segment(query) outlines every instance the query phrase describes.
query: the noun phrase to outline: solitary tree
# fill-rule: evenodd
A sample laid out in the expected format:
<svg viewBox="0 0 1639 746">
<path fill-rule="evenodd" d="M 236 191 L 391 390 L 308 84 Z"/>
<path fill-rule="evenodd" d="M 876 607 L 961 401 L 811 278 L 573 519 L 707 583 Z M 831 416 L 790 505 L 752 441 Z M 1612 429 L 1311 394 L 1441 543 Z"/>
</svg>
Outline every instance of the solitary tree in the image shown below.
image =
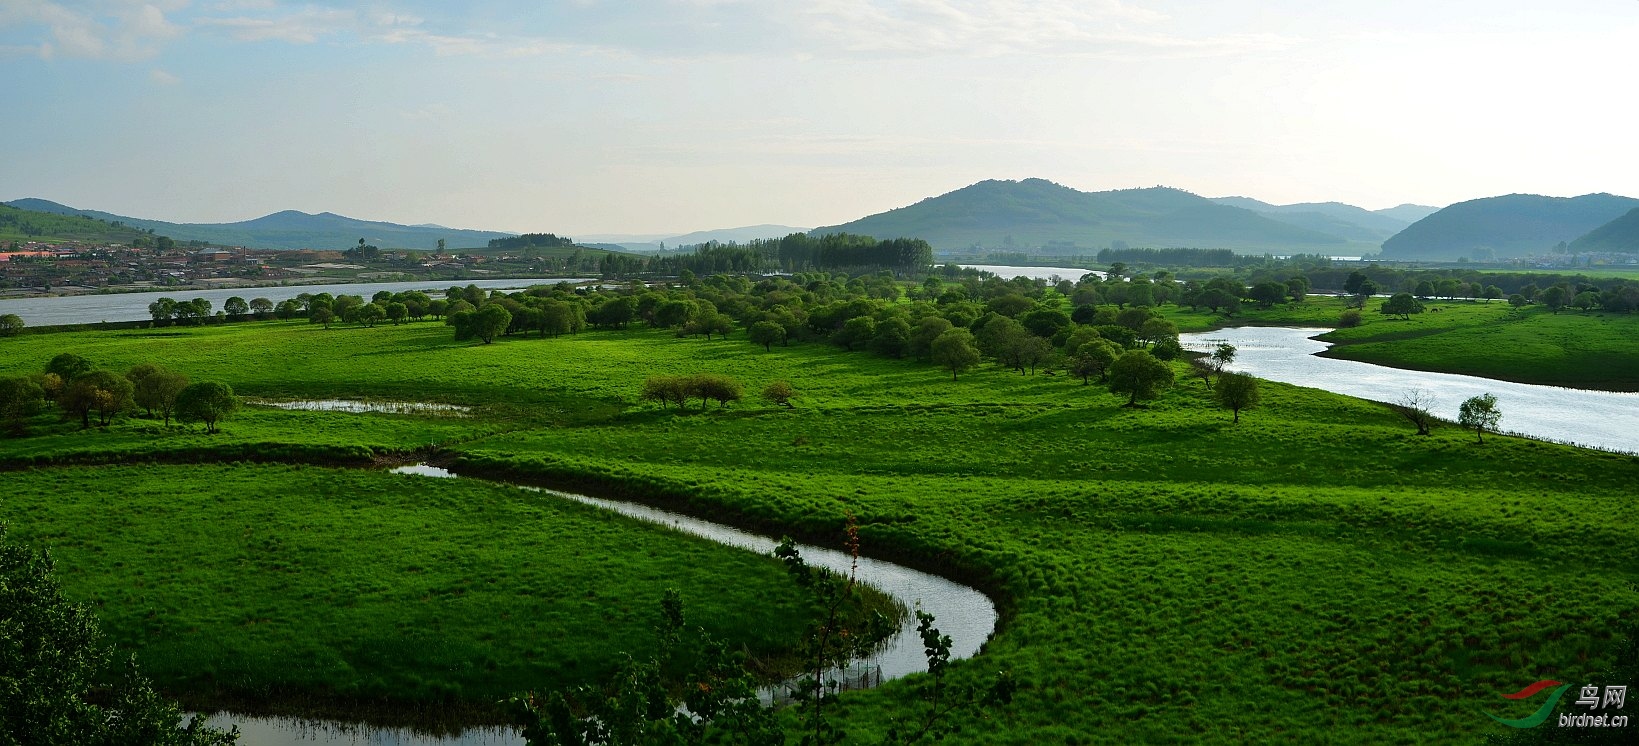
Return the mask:
<svg viewBox="0 0 1639 746">
<path fill-rule="evenodd" d="M 967 329 L 953 328 L 943 333 L 932 342 L 930 349 L 931 356 L 935 364 L 952 372 L 953 381 L 958 380 L 958 374 L 971 368 L 979 362 L 980 356 L 978 348 L 973 336 Z"/>
<path fill-rule="evenodd" d="M 271 316 L 275 308 L 275 306 L 272 301 L 264 297 L 258 297 L 249 301 L 249 307 L 255 318 L 259 320 L 265 320 Z"/>
<path fill-rule="evenodd" d="M 785 335 L 784 327 L 777 323 L 770 321 L 758 321 L 752 325 L 748 331 L 748 338 L 754 343 L 761 344 L 765 347 L 765 351 L 771 350 L 771 345 L 783 340 Z"/>
<path fill-rule="evenodd" d="M 1220 374 L 1236 359 L 1237 347 L 1227 342 L 1220 342 L 1210 355 L 1209 359 L 1214 370 Z"/>
<path fill-rule="evenodd" d="M 23 329 L 25 325 L 23 319 L 19 316 L 15 314 L 5 314 L 0 316 L 0 337 L 5 337 L 14 336 L 20 333 Z"/>
<path fill-rule="evenodd" d="M 236 321 L 242 320 L 244 316 L 248 314 L 250 310 L 249 304 L 244 298 L 237 296 L 233 296 L 224 301 L 223 309 L 230 319 Z"/>
<path fill-rule="evenodd" d="M 1387 315 L 1398 316 L 1404 320 L 1409 320 L 1410 315 L 1423 312 L 1424 308 L 1422 302 L 1416 297 L 1409 293 L 1398 293 L 1385 300 L 1380 308 L 1380 312 Z"/>
<path fill-rule="evenodd" d="M 784 380 L 778 380 L 768 385 L 762 392 L 762 398 L 770 403 L 788 408 L 795 408 L 791 401 L 795 395 L 794 390 L 790 383 Z"/>
<path fill-rule="evenodd" d="M 1220 374 L 1217 388 L 1213 394 L 1221 406 L 1232 410 L 1234 414 L 1234 422 L 1238 424 L 1238 418 L 1240 410 L 1254 408 L 1260 402 L 1260 397 L 1257 379 L 1247 374 L 1231 372 Z"/>
<path fill-rule="evenodd" d="M 1467 399 L 1459 407 L 1459 422 L 1463 427 L 1472 428 L 1476 431 L 1478 441 L 1483 443 L 1483 432 L 1487 430 L 1495 431 L 1502 415 L 1494 395 L 1489 393 Z"/>
<path fill-rule="evenodd" d="M 1123 354 L 1110 368 L 1108 376 L 1111 391 L 1118 394 L 1125 393 L 1129 395 L 1128 407 L 1138 407 L 1137 399 L 1155 399 L 1162 390 L 1171 386 L 1174 380 L 1171 366 L 1153 357 L 1147 350 L 1135 350 Z"/>
<path fill-rule="evenodd" d="M 201 422 L 206 425 L 207 433 L 217 433 L 217 422 L 230 415 L 239 408 L 240 402 L 229 385 L 215 382 L 201 382 L 188 385 L 177 396 L 177 413 L 179 421 L 188 422 Z"/>
<path fill-rule="evenodd" d="M 1434 421 L 1434 417 L 1430 411 L 1434 405 L 1435 399 L 1431 392 L 1421 389 L 1414 388 L 1407 391 L 1395 402 L 1389 406 L 1416 427 L 1418 435 L 1430 435 Z"/>
</svg>

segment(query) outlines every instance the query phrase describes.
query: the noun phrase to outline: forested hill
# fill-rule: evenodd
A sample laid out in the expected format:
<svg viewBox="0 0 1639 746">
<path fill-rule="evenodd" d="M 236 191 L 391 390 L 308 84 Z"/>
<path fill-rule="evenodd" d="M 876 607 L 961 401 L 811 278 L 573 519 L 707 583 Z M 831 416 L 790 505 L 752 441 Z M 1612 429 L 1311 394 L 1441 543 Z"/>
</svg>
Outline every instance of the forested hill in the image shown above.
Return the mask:
<svg viewBox="0 0 1639 746">
<path fill-rule="evenodd" d="M 1133 246 L 1228 248 L 1250 251 L 1336 251 L 1349 243 L 1341 237 L 1295 226 L 1238 207 L 1223 205 L 1181 190 L 1163 187 L 1086 193 L 1041 179 L 1017 181 L 984 181 L 907 206 L 839 225 L 813 229 L 811 236 L 843 232 L 880 238 L 913 237 L 928 241 L 937 251 L 961 250 L 976 246 L 987 248 L 1045 248 L 1045 252 L 1086 253 L 1121 243 Z"/>
<path fill-rule="evenodd" d="M 1570 242 L 1638 207 L 1639 199 L 1600 193 L 1570 198 L 1517 194 L 1477 199 L 1451 205 L 1415 223 L 1383 243 L 1381 256 L 1385 259 L 1440 260 L 1503 258 L 1550 253 L 1560 242 Z"/>
<path fill-rule="evenodd" d="M 1639 252 L 1639 208 L 1635 208 L 1612 221 L 1591 231 L 1572 242 L 1569 247 L 1572 252 L 1617 252 L 1634 253 Z"/>
<path fill-rule="evenodd" d="M 123 224 L 169 236 L 178 241 L 203 241 L 208 243 L 270 249 L 344 249 L 356 244 L 359 238 L 384 249 L 401 248 L 423 250 L 433 250 L 442 238 L 449 249 L 484 247 L 492 239 L 509 237 L 511 233 L 455 229 L 432 225 L 411 226 L 385 222 L 360 220 L 330 213 L 311 214 L 287 210 L 251 220 L 229 223 L 203 224 L 174 223 L 123 216 L 94 210 L 82 210 L 46 200 L 29 198 L 6 203 L 14 207 L 71 216 L 84 216 Z"/>
<path fill-rule="evenodd" d="M 158 240 L 148 230 L 95 218 L 38 211 L 0 204 L 0 244 L 8 245 L 12 242 L 40 241 L 45 242 L 73 242 L 128 245 L 137 240 Z"/>
</svg>

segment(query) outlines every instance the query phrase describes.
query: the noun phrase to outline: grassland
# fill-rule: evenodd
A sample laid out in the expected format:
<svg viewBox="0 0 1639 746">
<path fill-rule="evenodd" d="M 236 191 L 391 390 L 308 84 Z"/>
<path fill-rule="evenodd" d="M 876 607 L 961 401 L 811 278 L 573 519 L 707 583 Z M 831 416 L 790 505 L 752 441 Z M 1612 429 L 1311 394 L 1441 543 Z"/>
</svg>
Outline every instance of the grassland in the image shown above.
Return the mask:
<svg viewBox="0 0 1639 746">
<path fill-rule="evenodd" d="M 117 646 L 137 653 L 146 673 L 190 707 L 239 706 L 305 712 L 344 712 L 374 702 L 399 721 L 418 710 L 430 717 L 456 716 L 447 706 L 461 703 L 485 718 L 484 706 L 525 688 L 566 686 L 608 677 L 621 651 L 647 649 L 661 593 L 667 586 L 683 589 L 691 618 L 770 663 L 797 643 L 797 630 L 781 621 L 804 613 L 800 594 L 776 562 L 538 493 L 469 481 L 288 465 L 149 465 L 35 469 L 6 475 L 7 490 L 0 511 L 18 539 L 52 548 L 70 593 L 95 608 Z"/>
<path fill-rule="evenodd" d="M 257 396 L 429 398 L 479 407 L 471 423 L 385 415 L 308 415 L 307 422 L 358 420 L 357 445 L 388 446 L 439 436 L 460 470 L 626 494 L 712 517 L 831 541 L 848 511 L 859 517 L 866 551 L 960 576 L 993 593 L 1004 622 L 981 656 L 953 667 L 958 684 L 1009 668 L 1023 687 L 1012 704 L 963 725 L 959 743 L 1471 741 L 1503 729 L 1482 715 L 1508 704 L 1496 695 L 1545 677 L 1578 682 L 1610 662 L 1616 630 L 1639 619 L 1639 527 L 1633 519 L 1639 459 L 1510 438 L 1488 438 L 1483 446 L 1455 430 L 1420 438 L 1379 405 L 1266 381 L 1263 405 L 1232 425 L 1197 382 L 1182 383 L 1145 409 L 1122 408 L 1123 398 L 1064 377 L 1024 376 L 988 367 L 954 382 L 932 366 L 801 344 L 768 352 L 739 338 L 709 342 L 638 330 L 465 346 L 434 324 L 352 330 L 270 324 L 181 330 L 174 339 L 87 332 L 8 339 L 0 373 L 35 369 L 57 351 L 73 351 L 114 368 L 150 359 Z M 735 375 L 754 391 L 773 379 L 789 379 L 799 394 L 793 411 L 746 402 L 722 411 L 682 415 L 635 403 L 643 375 L 698 371 Z M 914 678 L 846 698 L 848 729 L 862 743 L 914 710 L 922 682 Z M 122 632 L 157 645 L 189 627 L 157 621 L 190 612 L 112 599 L 102 611 Z M 80 492 L 117 505 L 124 480 L 66 469 L 23 472 L 31 480 L 81 479 Z M 39 453 L 69 461 L 116 434 L 50 433 Z M 307 480 L 290 494 L 340 495 L 350 473 L 294 468 Z M 38 513 L 4 497 L 0 519 L 50 540 Z M 296 413 L 264 412 L 226 427 L 255 429 L 259 440 L 279 439 L 277 420 Z M 89 576 L 109 568 L 93 564 L 66 579 L 72 593 L 112 592 Z M 415 670 L 428 687 L 452 687 L 452 673 Z M 139 550 L 125 552 L 128 572 L 159 567 Z M 419 506 L 414 521 L 441 526 L 435 506 Z M 26 440 L 0 442 L 0 457 L 30 445 Z M 156 442 L 203 437 L 154 432 Z M 293 426 L 283 442 L 300 443 L 307 434 Z M 178 521 L 144 527 L 156 538 Z M 339 421 L 319 431 L 342 438 Z"/>
<path fill-rule="evenodd" d="M 1394 319 L 1376 312 L 1377 301 L 1368 302 L 1361 326 L 1331 332 L 1319 338 L 1336 345 L 1324 355 L 1394 367 L 1471 375 L 1518 382 L 1617 391 L 1639 391 L 1639 315 L 1565 310 L 1556 314 L 1539 305 L 1516 309 L 1503 302 L 1433 301 L 1426 305 L 1440 310 L 1413 315 L 1409 320 Z M 1264 310 L 1248 309 L 1228 320 L 1219 315 L 1169 307 L 1165 312 L 1183 331 L 1199 331 L 1233 325 L 1265 325 L 1335 327 L 1344 307 L 1343 298 L 1311 297 L 1301 304 Z"/>
</svg>

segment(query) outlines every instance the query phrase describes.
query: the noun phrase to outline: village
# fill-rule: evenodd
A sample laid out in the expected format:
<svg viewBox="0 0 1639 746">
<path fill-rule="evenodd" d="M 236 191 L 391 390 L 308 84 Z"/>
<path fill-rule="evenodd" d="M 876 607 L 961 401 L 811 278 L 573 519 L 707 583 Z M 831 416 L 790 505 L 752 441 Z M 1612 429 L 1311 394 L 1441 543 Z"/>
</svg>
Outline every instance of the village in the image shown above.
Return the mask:
<svg viewBox="0 0 1639 746">
<path fill-rule="evenodd" d="M 431 279 L 475 279 L 530 275 L 567 269 L 565 261 L 549 258 L 467 252 L 292 250 L 269 250 L 166 242 L 145 246 L 103 243 L 13 241 L 0 249 L 0 297 L 26 297 L 166 289 L 191 290 L 275 285 Z"/>
</svg>

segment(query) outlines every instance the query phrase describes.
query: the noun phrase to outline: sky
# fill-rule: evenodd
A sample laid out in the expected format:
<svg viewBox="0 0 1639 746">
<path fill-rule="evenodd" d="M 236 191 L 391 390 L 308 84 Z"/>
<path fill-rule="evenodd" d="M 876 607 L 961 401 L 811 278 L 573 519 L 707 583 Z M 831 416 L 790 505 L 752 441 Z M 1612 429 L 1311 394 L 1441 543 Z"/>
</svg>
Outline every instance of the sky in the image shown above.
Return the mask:
<svg viewBox="0 0 1639 746">
<path fill-rule="evenodd" d="M 567 235 L 669 233 L 767 223 L 808 227 L 841 223 L 989 179 L 1043 178 L 1088 191 L 1166 185 L 1208 196 L 1245 195 L 1275 203 L 1336 200 L 1375 209 L 1408 202 L 1435 205 L 1516 192 L 1569 196 L 1600 191 L 1639 197 L 1639 95 L 1639 0 L 1326 0 L 618 0 L 332 3 L 271 0 L 0 0 L 0 199 L 40 197 L 82 208 L 177 222 L 232 222 L 290 209 L 404 223 Z"/>
</svg>

